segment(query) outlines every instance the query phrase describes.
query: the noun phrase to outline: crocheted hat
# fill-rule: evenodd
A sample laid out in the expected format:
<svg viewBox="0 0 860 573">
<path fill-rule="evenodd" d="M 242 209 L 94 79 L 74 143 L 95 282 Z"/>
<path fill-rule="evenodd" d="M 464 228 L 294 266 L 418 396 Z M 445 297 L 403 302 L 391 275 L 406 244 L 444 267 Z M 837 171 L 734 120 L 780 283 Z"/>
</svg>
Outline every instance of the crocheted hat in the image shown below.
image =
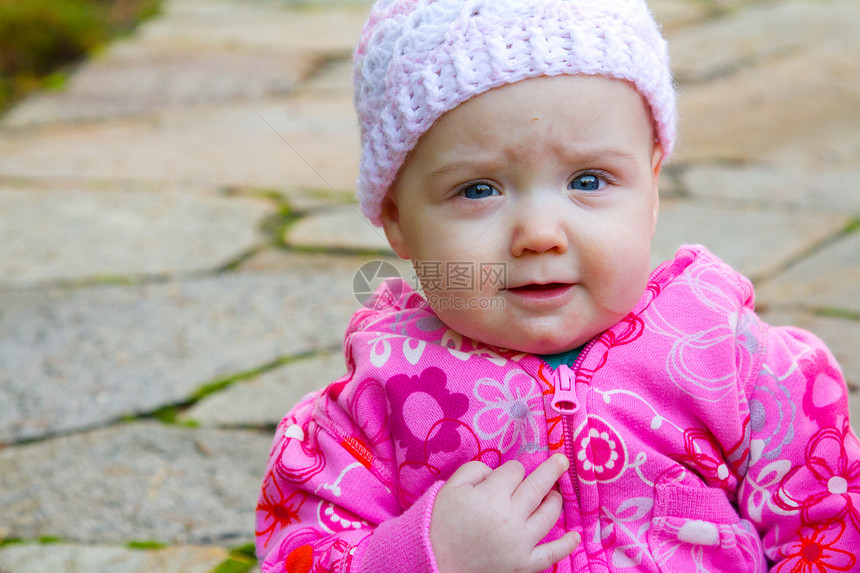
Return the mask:
<svg viewBox="0 0 860 573">
<path fill-rule="evenodd" d="M 669 66 L 667 46 L 644 0 L 378 0 L 372 9 L 355 52 L 354 75 L 354 100 L 360 122 L 362 149 L 358 190 L 362 211 L 374 223 L 380 226 L 380 206 L 410 150 L 441 115 L 467 100 L 492 88 L 533 77 L 568 74 L 597 75 L 631 82 L 650 105 L 656 136 L 667 158 L 671 154 L 676 136 L 675 94 Z"/>
</svg>

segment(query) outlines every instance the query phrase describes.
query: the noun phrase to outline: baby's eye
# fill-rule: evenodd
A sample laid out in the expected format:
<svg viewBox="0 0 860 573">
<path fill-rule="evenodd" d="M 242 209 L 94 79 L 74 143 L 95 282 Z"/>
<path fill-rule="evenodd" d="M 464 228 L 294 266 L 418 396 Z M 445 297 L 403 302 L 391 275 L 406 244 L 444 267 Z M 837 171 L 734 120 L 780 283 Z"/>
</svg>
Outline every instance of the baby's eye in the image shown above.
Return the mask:
<svg viewBox="0 0 860 573">
<path fill-rule="evenodd" d="M 468 199 L 480 199 L 499 194 L 497 190 L 490 185 L 485 183 L 476 183 L 466 187 L 461 191 L 464 197 Z"/>
<path fill-rule="evenodd" d="M 575 176 L 571 181 L 568 187 L 573 190 L 584 191 L 597 191 L 601 189 L 606 185 L 606 181 L 600 175 L 592 173 L 586 173 Z"/>
</svg>

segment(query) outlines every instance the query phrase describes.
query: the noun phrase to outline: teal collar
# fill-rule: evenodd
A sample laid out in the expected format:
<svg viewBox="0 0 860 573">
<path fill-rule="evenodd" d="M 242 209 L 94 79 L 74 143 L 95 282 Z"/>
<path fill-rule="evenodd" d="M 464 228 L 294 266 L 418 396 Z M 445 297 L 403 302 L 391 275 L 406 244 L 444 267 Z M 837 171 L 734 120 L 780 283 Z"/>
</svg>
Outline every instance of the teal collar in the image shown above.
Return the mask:
<svg viewBox="0 0 860 573">
<path fill-rule="evenodd" d="M 560 365 L 565 364 L 568 366 L 572 367 L 581 353 L 584 347 L 580 347 L 561 353 L 545 355 L 537 355 L 542 359 L 550 366 L 556 370 Z"/>
</svg>

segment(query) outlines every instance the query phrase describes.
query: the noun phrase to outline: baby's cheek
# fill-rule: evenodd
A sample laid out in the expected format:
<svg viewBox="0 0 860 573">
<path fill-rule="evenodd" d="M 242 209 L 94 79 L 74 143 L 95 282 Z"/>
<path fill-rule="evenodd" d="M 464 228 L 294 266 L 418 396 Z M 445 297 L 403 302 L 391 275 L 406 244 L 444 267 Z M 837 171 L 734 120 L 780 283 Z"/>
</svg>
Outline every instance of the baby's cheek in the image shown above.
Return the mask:
<svg viewBox="0 0 860 573">
<path fill-rule="evenodd" d="M 606 289 L 605 293 L 611 293 L 610 298 L 605 301 L 604 307 L 612 313 L 621 317 L 625 316 L 631 312 L 641 299 L 647 287 L 650 274 L 650 266 L 643 265 L 638 268 L 634 265 L 621 265 L 626 272 L 618 272 L 611 283 L 611 287 Z"/>
</svg>

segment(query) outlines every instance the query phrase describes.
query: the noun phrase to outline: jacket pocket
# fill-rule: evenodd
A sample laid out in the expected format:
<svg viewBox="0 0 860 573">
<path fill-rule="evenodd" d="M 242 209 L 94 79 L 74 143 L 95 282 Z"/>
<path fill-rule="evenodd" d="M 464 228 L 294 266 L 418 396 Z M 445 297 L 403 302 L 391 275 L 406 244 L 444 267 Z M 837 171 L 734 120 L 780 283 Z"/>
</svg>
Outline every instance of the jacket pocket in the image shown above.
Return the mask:
<svg viewBox="0 0 860 573">
<path fill-rule="evenodd" d="M 715 488 L 682 486 L 676 483 L 657 483 L 655 504 L 651 527 L 647 535 L 648 546 L 661 573 L 687 573 L 692 571 L 744 573 L 751 572 L 758 573 L 767 571 L 760 537 L 749 521 L 741 519 L 723 491 Z"/>
</svg>

